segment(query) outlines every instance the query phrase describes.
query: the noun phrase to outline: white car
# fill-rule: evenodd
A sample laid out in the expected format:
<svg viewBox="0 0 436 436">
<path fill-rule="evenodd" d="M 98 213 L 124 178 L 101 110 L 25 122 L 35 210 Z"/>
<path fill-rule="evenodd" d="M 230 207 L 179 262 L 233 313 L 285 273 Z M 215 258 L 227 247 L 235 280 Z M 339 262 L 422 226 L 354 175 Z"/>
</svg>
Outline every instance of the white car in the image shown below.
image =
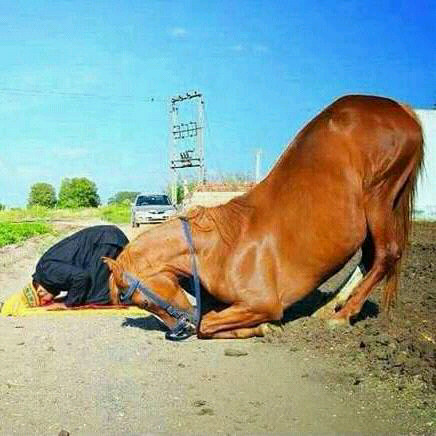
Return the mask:
<svg viewBox="0 0 436 436">
<path fill-rule="evenodd" d="M 176 213 L 176 209 L 170 201 L 167 195 L 163 194 L 139 194 L 136 198 L 132 207 L 131 216 L 132 227 L 137 227 L 141 224 L 165 221 Z"/>
</svg>

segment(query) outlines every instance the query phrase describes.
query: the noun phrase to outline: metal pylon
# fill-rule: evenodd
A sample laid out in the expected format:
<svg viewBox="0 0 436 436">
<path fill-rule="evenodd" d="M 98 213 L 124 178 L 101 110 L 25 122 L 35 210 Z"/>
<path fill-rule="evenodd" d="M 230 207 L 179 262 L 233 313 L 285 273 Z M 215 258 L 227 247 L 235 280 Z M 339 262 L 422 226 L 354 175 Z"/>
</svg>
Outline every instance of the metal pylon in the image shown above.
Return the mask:
<svg viewBox="0 0 436 436">
<path fill-rule="evenodd" d="M 204 100 L 202 94 L 196 91 L 192 91 L 182 95 L 175 96 L 170 98 L 169 120 L 169 154 L 170 170 L 172 174 L 172 201 L 177 202 L 177 183 L 180 172 L 190 168 L 198 168 L 197 173 L 197 179 L 199 183 L 204 183 L 205 179 L 204 146 Z M 188 102 L 197 103 L 196 120 L 184 120 L 184 122 L 179 121 L 179 109 L 180 105 Z"/>
</svg>

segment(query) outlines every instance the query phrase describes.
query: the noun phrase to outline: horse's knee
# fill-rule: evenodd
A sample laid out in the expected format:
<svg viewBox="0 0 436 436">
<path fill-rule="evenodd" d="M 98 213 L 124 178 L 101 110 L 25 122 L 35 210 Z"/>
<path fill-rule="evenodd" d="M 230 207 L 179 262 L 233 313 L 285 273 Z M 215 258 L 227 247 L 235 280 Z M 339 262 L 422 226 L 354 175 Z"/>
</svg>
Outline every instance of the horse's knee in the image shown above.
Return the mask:
<svg viewBox="0 0 436 436">
<path fill-rule="evenodd" d="M 267 315 L 268 320 L 273 321 L 277 321 L 282 319 L 283 315 L 283 308 L 279 301 L 274 300 L 263 304 L 259 309 L 260 310 Z"/>
<path fill-rule="evenodd" d="M 394 240 L 389 243 L 386 248 L 386 252 L 388 257 L 391 262 L 395 262 L 399 260 L 401 258 L 402 254 L 402 249 L 398 243 L 398 242 Z"/>
<path fill-rule="evenodd" d="M 269 312 L 271 313 L 271 318 L 269 318 L 273 321 L 278 321 L 282 319 L 283 317 L 283 308 L 282 306 L 278 304 L 277 307 L 275 307 L 273 311 Z"/>
</svg>

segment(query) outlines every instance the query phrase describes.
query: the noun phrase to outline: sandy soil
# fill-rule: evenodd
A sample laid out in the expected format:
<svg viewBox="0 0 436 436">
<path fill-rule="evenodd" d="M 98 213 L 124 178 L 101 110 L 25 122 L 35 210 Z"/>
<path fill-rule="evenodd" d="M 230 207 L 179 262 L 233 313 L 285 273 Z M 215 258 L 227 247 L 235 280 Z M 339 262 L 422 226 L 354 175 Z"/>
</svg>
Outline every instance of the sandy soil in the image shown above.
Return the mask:
<svg viewBox="0 0 436 436">
<path fill-rule="evenodd" d="M 307 317 L 318 294 L 287 312 L 283 334 L 242 341 L 200 341 L 194 338 L 182 343 L 165 342 L 163 327 L 153 318 L 87 315 L 10 318 L 0 317 L 0 435 L 57 435 L 63 429 L 72 435 L 223 434 L 434 434 L 436 430 L 435 415 L 435 371 L 436 223 L 416 225 L 410 254 L 403 269 L 399 303 L 389 322 L 378 311 L 378 291 L 365 306 L 365 319 L 358 321 L 352 328 L 331 330 L 324 323 Z M 0 249 L 0 300 L 18 290 L 28 281 L 37 260 L 44 250 L 56 241 L 54 237 L 44 237 Z M 55 224 L 65 234 L 96 222 L 64 222 Z M 346 272 L 342 272 L 322 288 L 331 290 Z M 130 239 L 133 235 L 133 228 L 122 226 Z"/>
</svg>

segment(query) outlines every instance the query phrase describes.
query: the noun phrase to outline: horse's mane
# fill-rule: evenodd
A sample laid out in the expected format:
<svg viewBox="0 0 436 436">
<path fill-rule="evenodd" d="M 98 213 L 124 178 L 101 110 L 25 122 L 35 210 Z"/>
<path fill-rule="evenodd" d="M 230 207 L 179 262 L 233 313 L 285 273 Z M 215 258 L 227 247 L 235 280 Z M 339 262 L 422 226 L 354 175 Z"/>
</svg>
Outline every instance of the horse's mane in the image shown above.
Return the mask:
<svg viewBox="0 0 436 436">
<path fill-rule="evenodd" d="M 206 207 L 198 206 L 188 211 L 186 217 L 189 221 L 192 227 L 197 231 L 203 233 L 211 232 L 215 230 L 226 245 L 230 247 L 235 245 L 254 212 L 254 207 L 246 202 L 246 196 L 245 195 L 232 199 L 227 204 L 211 207 Z"/>
<path fill-rule="evenodd" d="M 132 250 L 135 250 L 137 242 L 141 238 L 142 234 L 140 234 L 131 241 L 127 245 L 122 251 L 117 258 L 117 262 L 133 274 L 138 274 L 137 262 L 132 259 Z M 151 268 L 151 264 L 146 255 L 146 253 L 141 253 L 142 265 L 146 264 Z"/>
</svg>

